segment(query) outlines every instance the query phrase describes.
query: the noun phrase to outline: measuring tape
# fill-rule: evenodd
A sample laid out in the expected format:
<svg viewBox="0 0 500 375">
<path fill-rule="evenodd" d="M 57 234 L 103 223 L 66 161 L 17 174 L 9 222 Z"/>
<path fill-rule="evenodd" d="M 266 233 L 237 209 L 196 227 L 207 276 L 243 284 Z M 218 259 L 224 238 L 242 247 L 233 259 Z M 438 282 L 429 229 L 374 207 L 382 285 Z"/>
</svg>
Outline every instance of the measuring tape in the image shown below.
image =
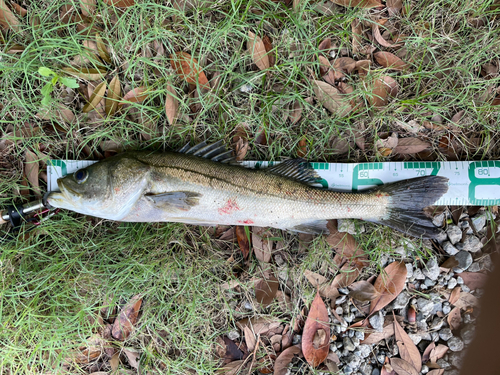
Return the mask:
<svg viewBox="0 0 500 375">
<path fill-rule="evenodd" d="M 456 162 L 388 162 L 366 163 L 310 163 L 322 179 L 320 183 L 325 188 L 340 191 L 361 191 L 379 185 L 429 175 L 445 176 L 449 179 L 449 190 L 434 205 L 466 205 L 489 206 L 500 205 L 500 161 L 458 161 Z M 48 166 L 48 191 L 57 190 L 57 179 L 71 173 L 95 163 L 95 161 L 51 160 Z M 277 162 L 246 161 L 241 164 L 248 168 L 262 169 L 279 163 Z"/>
</svg>

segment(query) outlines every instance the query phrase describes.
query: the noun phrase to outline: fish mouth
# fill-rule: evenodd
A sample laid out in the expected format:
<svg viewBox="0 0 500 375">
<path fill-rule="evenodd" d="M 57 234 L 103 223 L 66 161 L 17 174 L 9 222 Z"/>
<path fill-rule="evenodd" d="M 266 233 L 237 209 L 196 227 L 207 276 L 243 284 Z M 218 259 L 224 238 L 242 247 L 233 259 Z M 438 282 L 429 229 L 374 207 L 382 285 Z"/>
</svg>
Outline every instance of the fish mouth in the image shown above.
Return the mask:
<svg viewBox="0 0 500 375">
<path fill-rule="evenodd" d="M 55 191 L 50 193 L 47 198 L 47 202 L 52 206 L 58 208 L 65 208 L 69 204 L 75 203 L 75 198 L 80 198 L 82 194 L 80 194 L 63 182 L 63 178 L 59 178 L 57 182 L 60 192 Z"/>
</svg>

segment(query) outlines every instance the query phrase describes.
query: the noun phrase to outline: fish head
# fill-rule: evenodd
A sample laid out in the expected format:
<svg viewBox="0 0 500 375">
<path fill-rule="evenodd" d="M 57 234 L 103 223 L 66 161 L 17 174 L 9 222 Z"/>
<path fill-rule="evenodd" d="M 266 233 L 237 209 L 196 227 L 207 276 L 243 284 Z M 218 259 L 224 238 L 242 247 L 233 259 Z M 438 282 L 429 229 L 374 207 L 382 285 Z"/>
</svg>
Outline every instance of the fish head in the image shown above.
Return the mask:
<svg viewBox="0 0 500 375">
<path fill-rule="evenodd" d="M 94 164 L 84 169 L 80 169 L 75 172 L 57 180 L 58 187 L 61 192 L 51 192 L 46 201 L 53 207 L 62 208 L 88 215 L 114 220 L 119 220 L 128 214 L 131 208 L 143 194 L 148 184 L 147 178 L 149 167 L 131 157 L 119 155 Z"/>
</svg>

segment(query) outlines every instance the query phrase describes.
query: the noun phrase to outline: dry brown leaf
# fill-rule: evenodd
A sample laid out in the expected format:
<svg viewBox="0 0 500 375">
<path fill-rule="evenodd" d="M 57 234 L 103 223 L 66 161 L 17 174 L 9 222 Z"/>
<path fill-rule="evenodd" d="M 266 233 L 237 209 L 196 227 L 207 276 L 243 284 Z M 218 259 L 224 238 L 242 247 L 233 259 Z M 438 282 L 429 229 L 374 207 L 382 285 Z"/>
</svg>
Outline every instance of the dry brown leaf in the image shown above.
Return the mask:
<svg viewBox="0 0 500 375">
<path fill-rule="evenodd" d="M 4 1 L 5 0 L 0 0 L 0 25 L 7 29 L 10 29 L 17 32 L 20 28 L 20 21 L 16 16 L 8 7 Z"/>
<path fill-rule="evenodd" d="M 403 7 L 402 0 L 387 0 L 386 3 L 388 10 L 389 16 L 393 17 L 394 16 L 398 15 L 401 11 Z"/>
<path fill-rule="evenodd" d="M 449 325 L 452 330 L 456 330 L 460 327 L 462 320 L 461 315 L 461 311 L 460 307 L 456 306 L 451 311 L 448 315 L 447 320 L 447 321 Z"/>
<path fill-rule="evenodd" d="M 383 51 L 379 51 L 374 54 L 375 60 L 382 66 L 389 69 L 400 71 L 407 69 L 409 65 L 395 55 L 389 52 Z"/>
<path fill-rule="evenodd" d="M 258 260 L 265 263 L 269 263 L 271 259 L 271 254 L 273 242 L 268 239 L 266 234 L 268 231 L 268 229 L 263 227 L 256 227 L 254 226 L 252 230 L 252 244 L 255 255 Z"/>
<path fill-rule="evenodd" d="M 136 1 L 132 0 L 103 0 L 103 2 L 110 6 L 121 7 L 125 8 L 126 7 L 130 7 L 134 5 Z"/>
<path fill-rule="evenodd" d="M 45 108 L 40 112 L 35 115 L 38 118 L 45 120 L 52 120 L 58 122 L 65 122 L 69 124 L 73 123 L 76 118 L 74 114 L 69 108 L 62 104 L 58 103 L 56 106 L 55 110 L 52 108 Z M 64 131 L 68 131 L 65 128 Z"/>
<path fill-rule="evenodd" d="M 131 90 L 122 97 L 121 103 L 125 103 L 129 102 L 134 103 L 140 103 L 147 99 L 150 93 L 145 86 L 141 86 L 135 88 Z"/>
<path fill-rule="evenodd" d="M 369 313 L 370 315 L 378 311 L 394 300 L 401 292 L 405 286 L 407 271 L 405 264 L 402 262 L 393 262 L 386 267 L 376 280 L 374 286 L 380 296 L 373 300 L 370 305 L 370 309 Z"/>
<path fill-rule="evenodd" d="M 394 315 L 394 326 L 396 342 L 399 349 L 399 353 L 402 359 L 406 361 L 412 365 L 417 371 L 418 374 L 422 367 L 422 361 L 419 350 L 408 335 L 401 326 L 397 320 Z"/>
<path fill-rule="evenodd" d="M 342 96 L 338 90 L 334 87 L 325 82 L 313 80 L 314 91 L 317 99 L 319 103 L 320 103 L 333 114 L 338 114 L 338 116 L 343 117 L 347 116 L 351 112 L 352 108 L 347 99 Z"/>
<path fill-rule="evenodd" d="M 393 44 L 386 41 L 382 36 L 379 29 L 380 25 L 377 23 L 372 23 L 372 33 L 376 41 L 381 45 L 388 48 L 395 48 L 401 46 L 400 44 Z M 385 68 L 386 66 L 379 62 L 376 56 L 375 57 L 381 66 L 382 64 Z"/>
<path fill-rule="evenodd" d="M 198 61 L 189 54 L 185 52 L 178 52 L 170 56 L 171 64 L 173 68 L 179 76 L 187 82 L 191 84 L 199 84 L 201 88 L 206 90 L 210 90 L 210 85 L 206 76 L 201 67 L 198 63 Z"/>
<path fill-rule="evenodd" d="M 92 335 L 88 340 L 85 346 L 80 347 L 76 353 L 72 357 L 67 359 L 68 362 L 75 362 L 79 364 L 87 364 L 92 361 L 96 360 L 100 357 L 103 352 L 103 342 L 102 338 L 98 335 Z"/>
<path fill-rule="evenodd" d="M 100 56 L 102 60 L 108 63 L 111 63 L 111 59 L 107 48 L 99 33 L 96 33 L 96 42 L 99 56 Z"/>
<path fill-rule="evenodd" d="M 321 364 L 327 358 L 329 351 L 330 331 L 328 314 L 327 309 L 318 291 L 311 305 L 304 327 L 302 339 L 302 350 L 305 358 L 310 365 L 315 368 Z"/>
<path fill-rule="evenodd" d="M 296 100 L 292 103 L 291 107 L 292 107 L 289 112 L 289 115 L 288 115 L 292 125 L 296 124 L 301 118 L 303 109 L 301 104 L 299 100 Z"/>
<path fill-rule="evenodd" d="M 370 301 L 374 299 L 379 295 L 372 284 L 366 281 L 362 280 L 352 284 L 348 287 L 350 296 L 355 299 L 362 302 L 366 302 Z"/>
<path fill-rule="evenodd" d="M 334 299 L 340 295 L 337 288 L 333 287 L 325 277 L 317 273 L 308 270 L 304 270 L 304 275 L 308 280 L 314 287 L 319 289 L 320 295 L 325 298 Z"/>
<path fill-rule="evenodd" d="M 126 356 L 129 364 L 132 368 L 137 369 L 139 368 L 139 363 L 138 359 L 140 358 L 140 353 L 135 349 L 124 348 L 122 349 Z"/>
<path fill-rule="evenodd" d="M 260 37 L 250 31 L 248 32 L 249 38 L 247 49 L 251 56 L 253 61 L 261 71 L 269 68 L 270 66 L 269 56 L 268 55 L 264 43 Z"/>
<path fill-rule="evenodd" d="M 264 35 L 264 37 L 262 38 L 269 61 L 270 66 L 274 66 L 276 61 L 275 56 L 272 52 L 273 47 L 272 44 L 270 37 L 268 35 Z"/>
<path fill-rule="evenodd" d="M 102 69 L 89 68 L 83 67 L 79 68 L 67 67 L 63 67 L 61 70 L 69 74 L 77 77 L 83 79 L 90 81 L 98 81 L 103 79 L 106 74 L 106 70 Z"/>
<path fill-rule="evenodd" d="M 436 360 L 443 358 L 446 353 L 449 349 L 448 347 L 442 344 L 438 344 L 435 348 L 432 349 L 429 355 L 429 362 L 434 364 L 438 361 Z"/>
<path fill-rule="evenodd" d="M 29 150 L 26 150 L 25 155 L 25 175 L 29 182 L 34 192 L 36 197 L 41 198 L 41 193 L 39 185 L 39 157 L 34 153 Z"/>
<path fill-rule="evenodd" d="M 253 352 L 255 348 L 257 341 L 255 335 L 250 328 L 251 327 L 245 326 L 244 329 L 244 335 L 247 348 L 249 352 Z"/>
<path fill-rule="evenodd" d="M 383 6 L 379 1 L 375 0 L 330 0 L 336 4 L 346 7 L 372 8 L 379 7 Z"/>
<path fill-rule="evenodd" d="M 303 137 L 302 137 L 298 144 L 297 156 L 300 158 L 304 158 L 307 154 L 307 140 L 305 136 Z"/>
<path fill-rule="evenodd" d="M 118 75 L 114 75 L 116 76 L 110 82 L 107 96 L 105 104 L 105 111 L 108 116 L 113 116 L 118 108 L 119 102 L 121 98 L 121 88 L 119 79 Z"/>
<path fill-rule="evenodd" d="M 327 58 L 321 55 L 318 57 L 320 64 L 320 74 L 324 80 L 330 84 L 331 85 L 335 85 L 335 74 L 332 69 L 332 67 L 330 63 Z"/>
<path fill-rule="evenodd" d="M 373 81 L 373 87 L 371 97 L 370 95 L 368 99 L 370 103 L 376 107 L 381 107 L 387 105 L 390 97 L 392 97 L 396 95 L 398 91 L 398 85 L 396 81 L 392 77 L 388 76 L 384 76 Z"/>
<path fill-rule="evenodd" d="M 422 363 L 426 363 L 428 362 L 430 358 L 430 354 L 432 351 L 436 346 L 434 342 L 431 342 L 426 348 L 423 353 L 422 356 Z"/>
<path fill-rule="evenodd" d="M 371 66 L 371 61 L 369 60 L 360 60 L 355 62 L 355 70 L 358 71 L 359 76 L 362 77 L 366 76 Z"/>
<path fill-rule="evenodd" d="M 264 306 L 271 304 L 275 297 L 279 287 L 279 282 L 277 278 L 271 275 L 268 279 L 262 279 L 257 282 L 255 286 L 255 296 L 257 301 Z"/>
<path fill-rule="evenodd" d="M 250 243 L 244 226 L 236 226 L 235 229 L 237 240 L 241 251 L 245 260 L 247 260 L 250 252 Z"/>
<path fill-rule="evenodd" d="M 412 364 L 402 359 L 394 357 L 390 359 L 390 363 L 394 371 L 397 375 L 419 375 L 419 373 Z"/>
<path fill-rule="evenodd" d="M 426 374 L 429 375 L 443 375 L 445 370 L 443 369 L 435 369 L 430 371 Z"/>
<path fill-rule="evenodd" d="M 346 232 L 339 232 L 338 230 L 336 221 L 330 221 L 326 224 L 330 234 L 326 238 L 327 243 L 336 251 L 336 253 L 343 257 L 358 261 L 362 263 L 366 263 L 366 255 L 363 250 L 359 245 L 354 237 L 350 234 Z"/>
<path fill-rule="evenodd" d="M 80 0 L 80 8 L 83 16 L 89 17 L 93 15 L 95 11 L 96 4 L 96 0 Z"/>
<path fill-rule="evenodd" d="M 300 355 L 302 351 L 300 345 L 296 345 L 288 348 L 283 351 L 276 359 L 274 366 L 274 375 L 285 375 L 288 370 L 288 366 L 292 360 L 295 355 Z"/>
<path fill-rule="evenodd" d="M 142 302 L 142 295 L 134 295 L 130 300 L 123 308 L 116 319 L 113 325 L 112 332 L 112 336 L 116 339 L 120 341 L 126 340 L 134 328 L 135 323 L 136 324 L 139 312 Z"/>
<path fill-rule="evenodd" d="M 362 341 L 361 340 L 361 344 L 366 344 L 370 345 L 372 344 L 376 344 L 382 340 L 387 339 L 393 336 L 394 334 L 394 325 L 391 321 L 391 323 L 384 326 L 382 332 L 376 332 L 370 333 L 370 334 L 367 338 Z"/>
<path fill-rule="evenodd" d="M 169 84 L 167 86 L 167 93 L 165 103 L 165 110 L 167 118 L 168 121 L 170 125 L 174 125 L 176 121 L 178 112 L 179 104 L 179 103 L 176 97 L 177 95 L 175 90 L 173 86 Z"/>
<path fill-rule="evenodd" d="M 469 307 L 478 307 L 479 305 L 479 299 L 471 294 L 466 292 L 461 292 L 458 299 L 454 305 L 461 308 L 465 310 Z"/>
<path fill-rule="evenodd" d="M 321 41 L 318 47 L 318 49 L 322 52 L 328 53 L 330 51 L 331 47 L 331 39 L 329 38 L 325 38 L 325 39 Z"/>
<path fill-rule="evenodd" d="M 354 54 L 355 54 L 359 53 L 362 49 L 362 43 L 361 43 L 363 35 L 363 26 L 360 20 L 358 19 L 354 19 L 351 24 L 352 38 L 352 49 Z"/>
<path fill-rule="evenodd" d="M 101 101 L 104 97 L 106 90 L 106 82 L 104 81 L 97 85 L 93 91 L 87 104 L 83 107 L 82 112 L 87 113 L 93 110 L 97 109 L 97 107 Z"/>
<path fill-rule="evenodd" d="M 239 138 L 234 147 L 235 147 L 235 157 L 236 161 L 240 161 L 244 159 L 249 148 L 249 144 L 248 140 L 241 137 L 239 137 Z"/>
<path fill-rule="evenodd" d="M 334 75 L 335 80 L 339 80 L 343 78 L 345 76 L 344 73 L 350 74 L 356 67 L 356 61 L 349 57 L 341 57 L 336 59 L 333 65 Z"/>
<path fill-rule="evenodd" d="M 486 284 L 488 277 L 488 275 L 478 272 L 461 272 L 460 275 L 464 281 L 464 284 L 472 290 L 478 289 L 479 288 L 483 288 Z"/>
<path fill-rule="evenodd" d="M 10 3 L 12 7 L 14 12 L 21 17 L 25 17 L 27 14 L 27 10 L 18 4 L 14 2 L 12 2 Z"/>
<path fill-rule="evenodd" d="M 341 269 L 338 275 L 333 279 L 332 286 L 336 288 L 343 288 L 347 287 L 353 283 L 357 278 L 365 266 L 365 262 L 358 262 L 358 259 L 353 261 L 349 261 L 344 264 Z"/>
<path fill-rule="evenodd" d="M 233 375 L 242 374 L 241 370 L 245 369 L 246 360 L 237 360 L 237 361 L 233 361 L 229 363 L 225 364 L 225 366 L 221 368 L 216 371 L 216 374 Z"/>
<path fill-rule="evenodd" d="M 400 138 L 397 146 L 394 150 L 394 153 L 401 154 L 413 154 L 418 153 L 431 147 L 431 144 L 414 137 L 409 137 L 407 138 Z"/>
</svg>

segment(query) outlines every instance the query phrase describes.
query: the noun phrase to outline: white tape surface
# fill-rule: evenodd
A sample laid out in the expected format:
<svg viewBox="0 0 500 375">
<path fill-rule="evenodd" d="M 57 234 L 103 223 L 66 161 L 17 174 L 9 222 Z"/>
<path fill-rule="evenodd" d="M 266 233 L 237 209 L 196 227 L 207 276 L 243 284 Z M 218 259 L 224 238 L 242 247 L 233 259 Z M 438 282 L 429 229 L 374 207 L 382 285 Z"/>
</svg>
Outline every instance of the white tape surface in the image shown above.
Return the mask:
<svg viewBox="0 0 500 375">
<path fill-rule="evenodd" d="M 349 191 L 360 191 L 378 185 L 428 175 L 436 175 L 449 177 L 449 191 L 437 201 L 435 205 L 478 205 L 485 206 L 500 205 L 500 161 L 462 161 L 458 162 L 403 162 L 357 163 L 311 163 L 312 166 L 322 178 L 322 185 L 334 190 Z M 94 163 L 97 161 L 51 160 L 48 169 L 48 191 L 57 190 L 57 179 Z M 264 168 L 277 163 L 269 162 L 245 161 L 243 165 L 254 168 Z"/>
</svg>

